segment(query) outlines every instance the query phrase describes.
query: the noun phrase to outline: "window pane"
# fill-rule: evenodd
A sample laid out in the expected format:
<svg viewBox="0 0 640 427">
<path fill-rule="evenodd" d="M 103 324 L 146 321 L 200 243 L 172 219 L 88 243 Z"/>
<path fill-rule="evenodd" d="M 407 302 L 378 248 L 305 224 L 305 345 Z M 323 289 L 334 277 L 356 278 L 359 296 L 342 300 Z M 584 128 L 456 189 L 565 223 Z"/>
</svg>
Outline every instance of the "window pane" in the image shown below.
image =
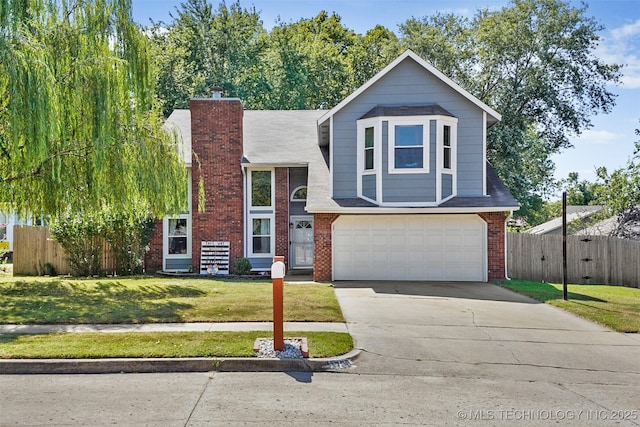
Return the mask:
<svg viewBox="0 0 640 427">
<path fill-rule="evenodd" d="M 445 147 L 444 150 L 444 156 L 443 167 L 446 169 L 450 169 L 451 167 L 451 149 L 447 147 Z"/>
<path fill-rule="evenodd" d="M 366 170 L 370 170 L 374 169 L 374 153 L 373 149 L 366 149 L 365 152 L 365 168 Z"/>
<path fill-rule="evenodd" d="M 402 125 L 400 126 L 395 126 L 395 147 L 404 146 L 423 146 L 422 136 L 423 138 L 423 125 Z"/>
<path fill-rule="evenodd" d="M 183 236 L 187 236 L 187 219 L 169 219 L 169 229 L 168 234 L 171 236 L 176 236 L 178 235 Z"/>
<path fill-rule="evenodd" d="M 253 253 L 270 253 L 270 237 L 253 237 Z"/>
<path fill-rule="evenodd" d="M 269 236 L 270 234 L 270 219 L 253 219 L 253 235 L 256 236 Z"/>
<path fill-rule="evenodd" d="M 444 126 L 443 133 L 443 140 L 444 146 L 451 146 L 451 139 L 450 126 Z"/>
<path fill-rule="evenodd" d="M 306 200 L 307 198 L 307 187 L 304 187 L 299 189 L 293 194 L 292 199 L 295 200 Z"/>
<path fill-rule="evenodd" d="M 168 254 L 187 254 L 187 237 L 169 237 L 169 247 Z"/>
<path fill-rule="evenodd" d="M 252 206 L 271 206 L 271 171 L 252 171 L 251 178 L 251 182 Z"/>
<path fill-rule="evenodd" d="M 374 145 L 374 127 L 370 127 L 365 129 L 365 148 L 372 148 Z"/>
<path fill-rule="evenodd" d="M 423 168 L 423 148 L 395 148 L 395 168 Z"/>
</svg>

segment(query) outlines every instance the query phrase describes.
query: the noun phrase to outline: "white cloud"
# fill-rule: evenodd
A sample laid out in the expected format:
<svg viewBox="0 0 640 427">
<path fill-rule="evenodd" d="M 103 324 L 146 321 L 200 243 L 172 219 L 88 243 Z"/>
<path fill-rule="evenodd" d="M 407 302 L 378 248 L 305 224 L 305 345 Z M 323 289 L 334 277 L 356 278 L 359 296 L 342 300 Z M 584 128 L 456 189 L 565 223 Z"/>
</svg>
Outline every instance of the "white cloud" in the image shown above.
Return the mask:
<svg viewBox="0 0 640 427">
<path fill-rule="evenodd" d="M 575 141 L 580 141 L 580 143 L 596 144 L 601 145 L 611 144 L 626 138 L 626 135 L 612 132 L 605 130 L 586 130 L 578 137 L 572 139 Z"/>
<path fill-rule="evenodd" d="M 611 34 L 613 38 L 618 40 L 622 39 L 622 40 L 634 37 L 635 36 L 640 36 L 640 19 L 634 23 L 625 25 L 621 27 L 611 30 Z"/>
<path fill-rule="evenodd" d="M 608 63 L 612 63 L 623 64 L 622 75 L 622 83 L 624 88 L 631 89 L 640 88 L 640 57 L 636 54 L 640 49 L 640 18 L 633 23 L 627 24 L 617 28 L 612 29 L 609 33 L 609 37 L 603 37 L 603 42 L 598 48 L 596 52 L 601 59 Z"/>
</svg>

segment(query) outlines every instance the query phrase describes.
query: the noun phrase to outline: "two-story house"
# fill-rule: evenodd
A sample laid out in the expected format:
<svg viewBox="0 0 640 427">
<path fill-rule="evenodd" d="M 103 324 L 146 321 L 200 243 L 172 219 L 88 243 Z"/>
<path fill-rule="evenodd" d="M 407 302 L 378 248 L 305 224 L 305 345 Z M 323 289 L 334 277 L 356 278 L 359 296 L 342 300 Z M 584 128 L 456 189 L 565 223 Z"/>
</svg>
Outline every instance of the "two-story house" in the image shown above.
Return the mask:
<svg viewBox="0 0 640 427">
<path fill-rule="evenodd" d="M 237 258 L 247 257 L 255 270 L 268 270 L 275 254 L 284 256 L 288 269 L 313 268 L 314 280 L 400 280 L 489 281 L 505 278 L 505 218 L 519 206 L 486 159 L 486 130 L 500 120 L 500 115 L 411 51 L 407 51 L 330 111 L 245 111 L 240 100 L 215 96 L 210 99 L 192 99 L 188 110 L 174 110 L 167 123 L 182 135 L 184 159 L 190 171 L 189 210 L 178 216 L 166 218 L 153 239 L 147 268 L 169 271 L 201 271 L 202 242 L 227 242 L 231 267 Z M 203 182 L 205 206 L 199 205 L 202 200 L 198 183 Z"/>
</svg>

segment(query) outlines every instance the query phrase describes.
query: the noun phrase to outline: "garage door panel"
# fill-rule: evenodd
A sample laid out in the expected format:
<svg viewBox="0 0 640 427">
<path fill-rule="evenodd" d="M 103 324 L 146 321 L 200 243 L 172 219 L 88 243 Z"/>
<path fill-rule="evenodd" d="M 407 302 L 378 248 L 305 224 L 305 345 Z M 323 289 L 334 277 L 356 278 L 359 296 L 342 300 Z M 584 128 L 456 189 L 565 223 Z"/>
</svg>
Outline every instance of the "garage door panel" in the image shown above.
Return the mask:
<svg viewBox="0 0 640 427">
<path fill-rule="evenodd" d="M 384 215 L 340 216 L 334 223 L 333 238 L 334 279 L 339 280 L 424 280 L 457 281 L 486 281 L 486 237 L 485 224 L 475 215 L 416 215 L 404 216 Z"/>
</svg>

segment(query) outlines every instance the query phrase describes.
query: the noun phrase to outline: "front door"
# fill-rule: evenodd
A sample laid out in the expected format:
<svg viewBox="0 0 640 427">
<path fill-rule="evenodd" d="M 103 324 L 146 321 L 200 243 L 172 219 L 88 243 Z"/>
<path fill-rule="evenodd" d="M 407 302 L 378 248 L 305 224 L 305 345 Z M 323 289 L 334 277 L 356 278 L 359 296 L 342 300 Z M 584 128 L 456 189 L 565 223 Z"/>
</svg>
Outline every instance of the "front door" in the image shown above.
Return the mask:
<svg viewBox="0 0 640 427">
<path fill-rule="evenodd" d="M 291 268 L 313 268 L 314 237 L 313 226 L 313 216 L 299 216 L 297 217 L 291 217 L 290 226 L 291 245 L 290 264 Z"/>
</svg>

